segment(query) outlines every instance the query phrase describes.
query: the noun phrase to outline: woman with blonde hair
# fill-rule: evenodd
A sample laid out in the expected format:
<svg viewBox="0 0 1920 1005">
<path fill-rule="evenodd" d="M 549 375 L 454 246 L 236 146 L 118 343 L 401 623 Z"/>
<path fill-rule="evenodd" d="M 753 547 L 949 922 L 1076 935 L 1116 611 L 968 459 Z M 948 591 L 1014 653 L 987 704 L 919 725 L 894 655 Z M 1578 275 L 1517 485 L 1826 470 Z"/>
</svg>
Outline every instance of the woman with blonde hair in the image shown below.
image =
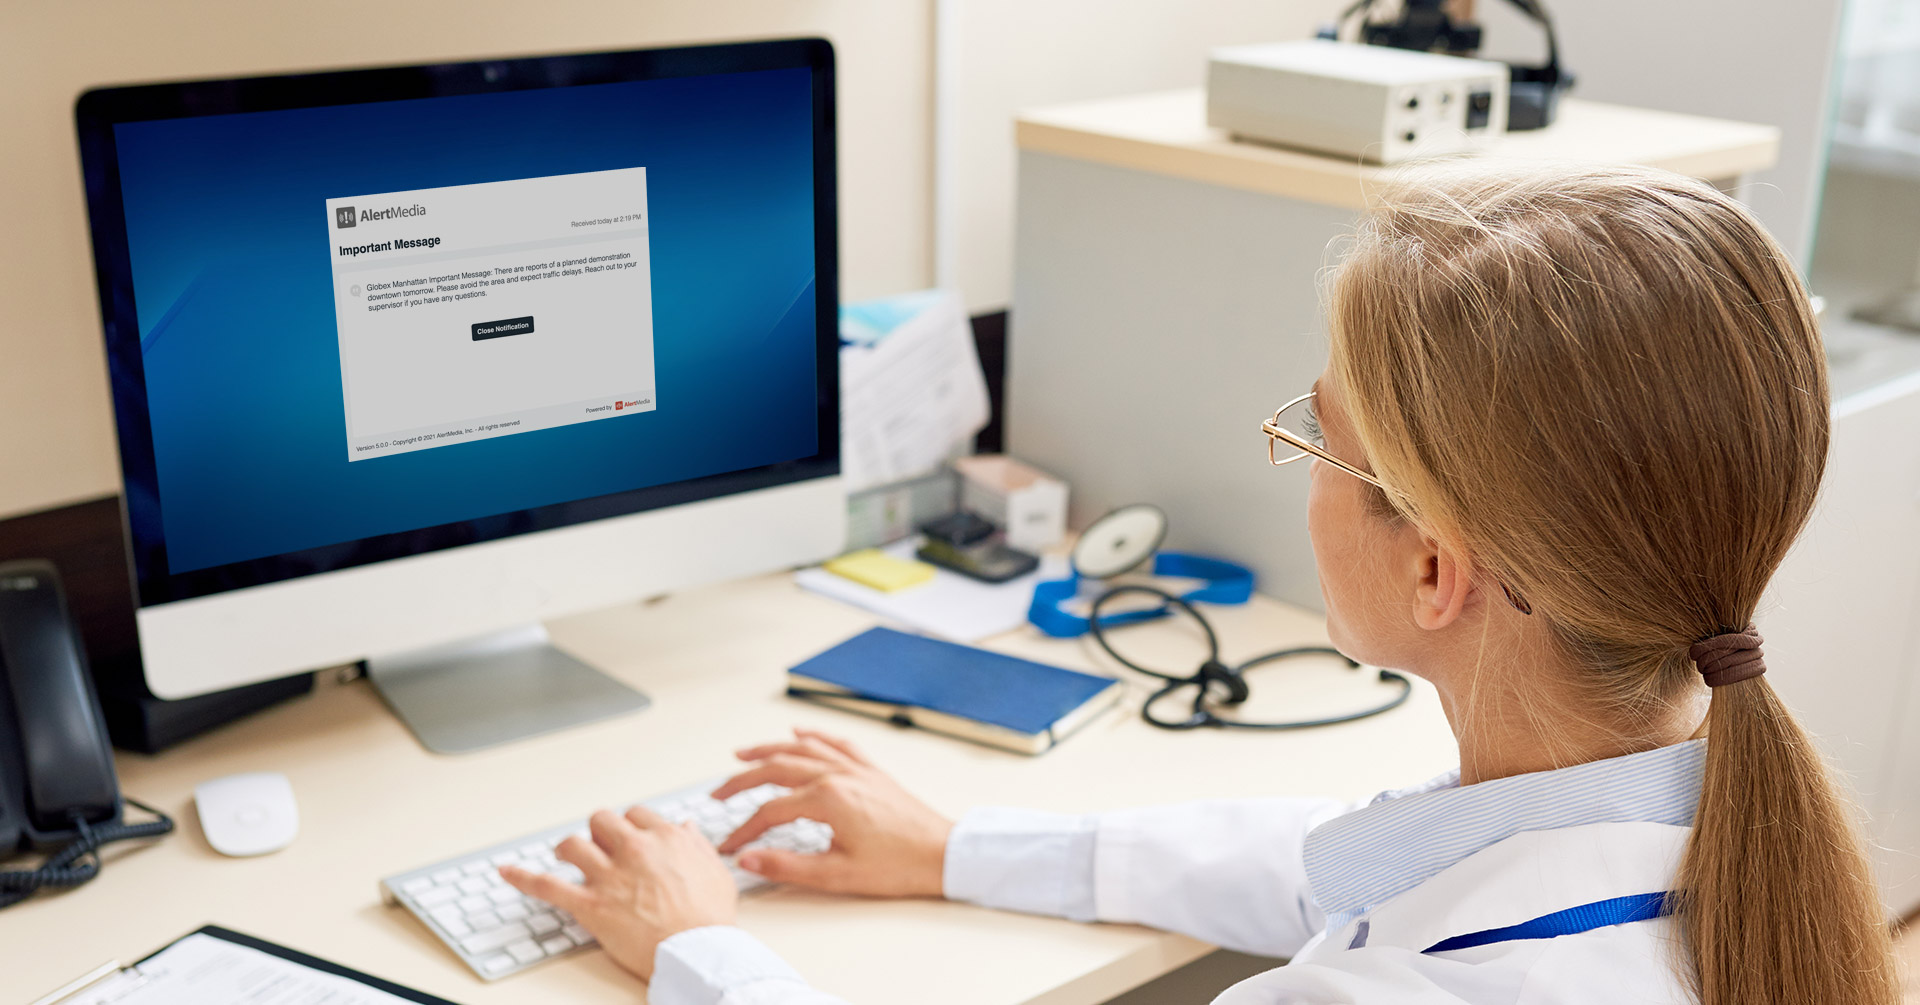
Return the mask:
<svg viewBox="0 0 1920 1005">
<path fill-rule="evenodd" d="M 1357 807 L 1302 798 L 1219 801 L 1083 816 L 988 808 L 948 822 L 913 799 L 845 742 L 811 732 L 741 753 L 752 765 L 716 795 L 770 782 L 791 787 L 717 850 L 730 853 L 769 826 L 805 815 L 834 827 L 833 849 L 814 857 L 751 849 L 740 864 L 781 882 L 877 896 L 943 896 L 1017 910 L 1152 925 L 1292 962 L 1227 989 L 1219 1003 L 1498 1002 L 1891 1005 L 1898 999 L 1887 925 L 1849 809 L 1810 742 L 1769 685 L 1753 617 L 1767 583 L 1811 512 L 1828 450 L 1829 404 L 1822 346 L 1805 290 L 1784 254 L 1743 207 L 1709 187 L 1668 173 L 1615 167 L 1523 173 L 1453 168 L 1403 179 L 1364 223 L 1330 284 L 1330 363 L 1313 388 L 1266 426 L 1275 462 L 1312 457 L 1308 521 L 1334 643 L 1354 659 L 1417 673 L 1435 685 L 1460 746 L 1459 770 Z M 509 870 L 511 883 L 572 912 L 624 966 L 651 980 L 653 1005 L 832 1002 L 732 922 L 736 894 L 718 854 L 695 834 L 637 810 L 594 815 L 591 840 L 573 839 L 559 853 L 583 872 L 585 885 Z"/>
</svg>

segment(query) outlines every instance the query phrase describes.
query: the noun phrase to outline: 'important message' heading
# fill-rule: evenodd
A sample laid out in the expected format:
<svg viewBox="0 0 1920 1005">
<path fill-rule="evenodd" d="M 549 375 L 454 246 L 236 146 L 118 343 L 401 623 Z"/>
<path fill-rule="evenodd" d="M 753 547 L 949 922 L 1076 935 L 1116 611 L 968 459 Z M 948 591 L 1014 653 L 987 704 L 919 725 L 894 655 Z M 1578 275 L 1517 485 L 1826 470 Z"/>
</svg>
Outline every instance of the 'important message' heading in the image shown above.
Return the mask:
<svg viewBox="0 0 1920 1005">
<path fill-rule="evenodd" d="M 388 241 L 372 243 L 355 246 L 337 246 L 339 257 L 356 257 L 362 254 L 397 250 L 430 249 L 438 246 L 442 239 L 437 236 L 415 239 L 396 238 Z"/>
</svg>

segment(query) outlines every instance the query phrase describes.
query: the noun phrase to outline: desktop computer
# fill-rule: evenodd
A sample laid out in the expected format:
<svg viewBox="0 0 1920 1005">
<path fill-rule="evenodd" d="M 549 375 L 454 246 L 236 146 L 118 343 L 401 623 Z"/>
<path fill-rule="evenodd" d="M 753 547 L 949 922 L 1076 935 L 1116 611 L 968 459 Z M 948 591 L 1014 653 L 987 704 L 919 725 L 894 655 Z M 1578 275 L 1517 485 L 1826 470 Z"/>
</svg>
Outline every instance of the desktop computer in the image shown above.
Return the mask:
<svg viewBox="0 0 1920 1005">
<path fill-rule="evenodd" d="M 809 563 L 841 549 L 845 510 L 839 475 L 833 53 L 823 40 L 782 41 L 118 87 L 83 94 L 77 116 L 120 457 L 140 656 L 148 688 L 159 698 L 183 698 L 323 667 L 364 660 L 376 688 L 430 749 L 460 752 L 644 706 L 644 696 L 547 644 L 544 620 L 709 581 Z"/>
</svg>

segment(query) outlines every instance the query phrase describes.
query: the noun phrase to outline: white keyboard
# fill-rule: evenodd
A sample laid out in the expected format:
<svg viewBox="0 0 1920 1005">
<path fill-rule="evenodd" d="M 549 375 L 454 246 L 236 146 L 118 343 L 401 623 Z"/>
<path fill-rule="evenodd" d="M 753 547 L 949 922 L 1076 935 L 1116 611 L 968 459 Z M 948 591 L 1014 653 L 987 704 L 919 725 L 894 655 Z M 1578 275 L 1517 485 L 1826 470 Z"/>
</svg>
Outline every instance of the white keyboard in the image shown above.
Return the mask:
<svg viewBox="0 0 1920 1005">
<path fill-rule="evenodd" d="M 496 980 L 547 959 L 594 945 L 594 939 L 565 912 L 519 893 L 500 878 L 498 868 L 509 863 L 534 871 L 554 873 L 577 882 L 582 877 L 576 868 L 554 858 L 554 847 L 569 835 L 588 832 L 583 819 L 382 879 L 384 899 L 407 907 L 483 979 Z M 771 784 L 742 792 L 722 802 L 707 795 L 722 781 L 718 780 L 646 800 L 642 803 L 672 822 L 693 821 L 706 838 L 717 845 L 766 802 L 789 791 Z M 831 828 L 816 821 L 804 819 L 774 827 L 746 847 L 776 847 L 803 853 L 819 853 L 831 846 Z M 769 884 L 764 878 L 739 868 L 730 855 L 726 860 L 742 892 Z"/>
</svg>

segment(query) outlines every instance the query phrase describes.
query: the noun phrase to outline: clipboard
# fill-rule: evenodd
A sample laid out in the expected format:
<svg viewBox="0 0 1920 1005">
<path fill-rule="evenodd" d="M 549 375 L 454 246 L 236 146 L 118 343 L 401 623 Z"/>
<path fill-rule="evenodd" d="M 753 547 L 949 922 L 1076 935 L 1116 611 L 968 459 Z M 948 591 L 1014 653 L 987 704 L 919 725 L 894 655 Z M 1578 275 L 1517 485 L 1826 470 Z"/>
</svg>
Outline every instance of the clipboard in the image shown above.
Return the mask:
<svg viewBox="0 0 1920 1005">
<path fill-rule="evenodd" d="M 452 1002 L 316 957 L 255 937 L 213 925 L 206 925 L 175 940 L 145 956 L 130 966 L 122 967 L 116 962 L 106 963 L 64 986 L 35 1001 L 31 1005 L 57 1005 L 75 1001 L 114 978 L 139 977 L 141 968 L 193 936 L 204 936 L 256 951 L 311 971 L 350 981 L 401 1000 L 419 1005 L 457 1005 Z"/>
</svg>

